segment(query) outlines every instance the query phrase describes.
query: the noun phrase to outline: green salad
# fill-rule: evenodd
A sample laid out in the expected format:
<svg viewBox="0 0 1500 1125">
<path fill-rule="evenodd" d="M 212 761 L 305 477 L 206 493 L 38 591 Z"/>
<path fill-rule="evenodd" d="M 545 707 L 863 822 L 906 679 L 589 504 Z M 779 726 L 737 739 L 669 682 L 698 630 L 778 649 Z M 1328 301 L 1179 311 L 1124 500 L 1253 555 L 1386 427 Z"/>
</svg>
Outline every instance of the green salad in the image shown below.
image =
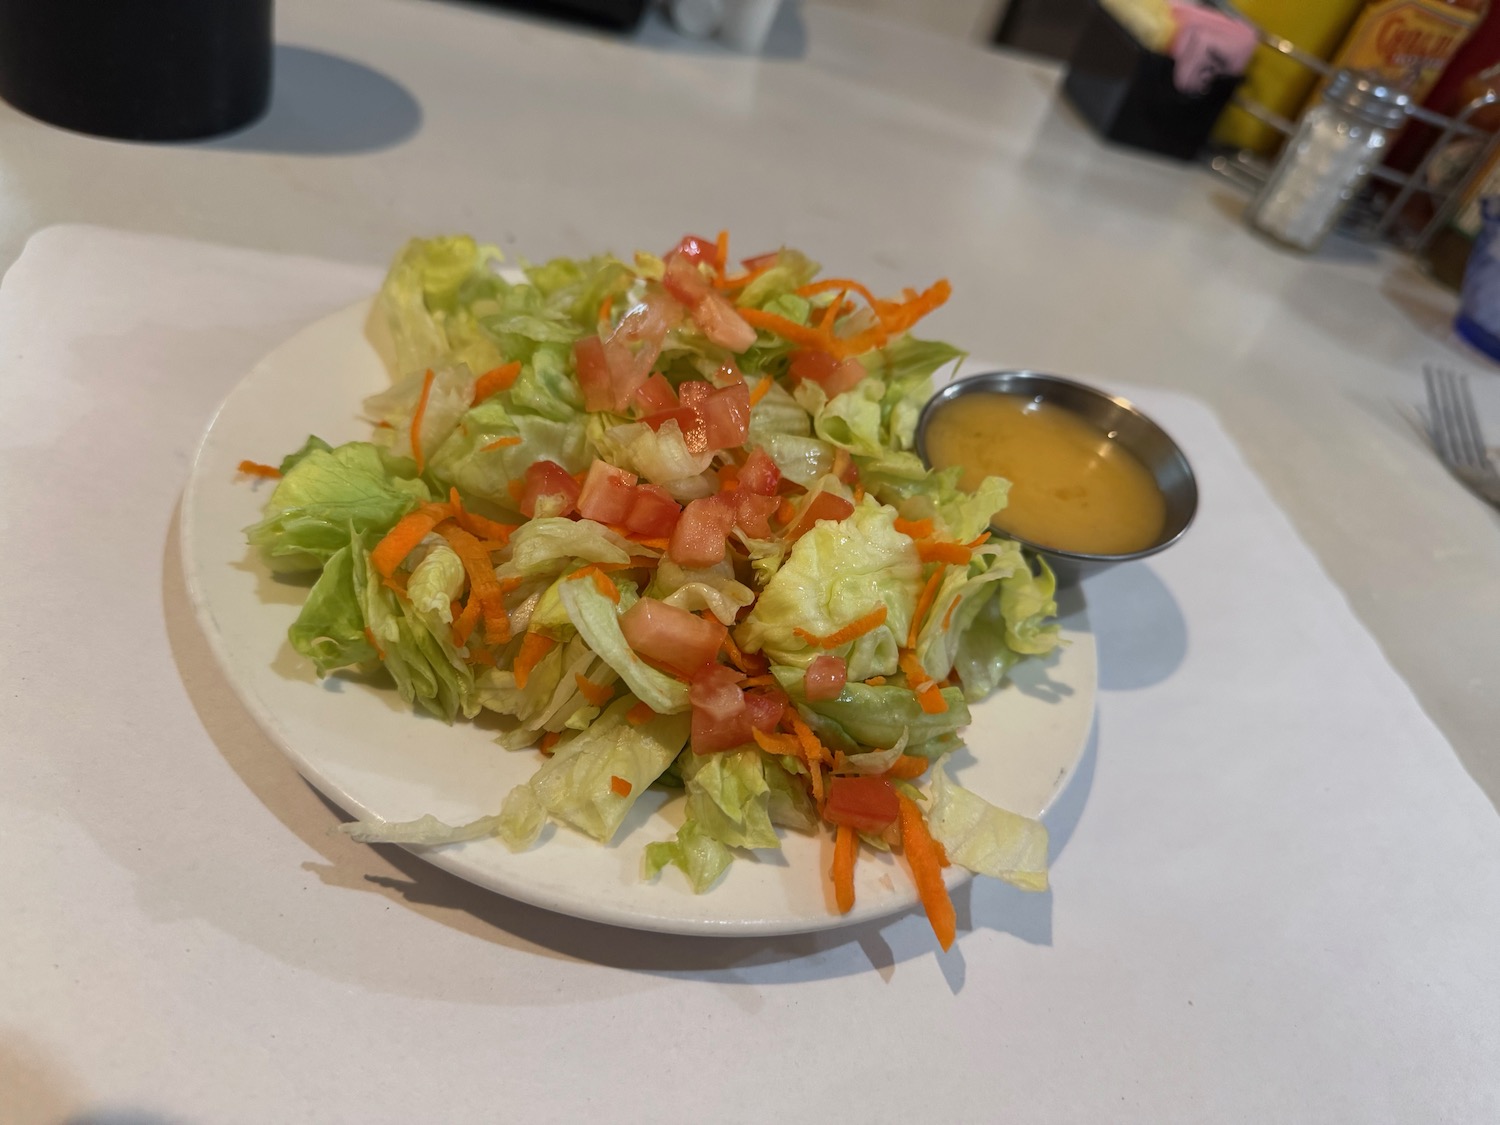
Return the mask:
<svg viewBox="0 0 1500 1125">
<path fill-rule="evenodd" d="M 500 747 L 537 755 L 538 768 L 492 815 L 459 827 L 435 821 L 346 825 L 358 839 L 430 845 L 494 835 L 518 852 L 533 846 L 548 820 L 608 842 L 636 800 L 653 785 L 681 792 L 686 816 L 680 832 L 647 845 L 645 878 L 687 878 L 698 892 L 714 886 L 739 851 L 780 847 L 779 830 L 834 833 L 832 882 L 839 910 L 852 909 L 860 850 L 900 850 L 944 949 L 956 927 L 941 870 L 952 863 L 1035 891 L 1047 887 L 1044 826 L 991 805 L 948 778 L 942 764 L 970 720 L 968 704 L 996 690 L 1014 663 L 1058 645 L 1052 573 L 988 527 L 1009 486 L 996 477 L 965 493 L 954 471 L 930 472 L 912 450 L 915 424 L 937 371 L 963 358 L 954 346 L 911 336 L 910 328 L 950 296 L 946 281 L 884 299 L 789 248 L 731 263 L 724 234 L 713 240 L 689 236 L 662 257 L 562 259 L 524 268 L 524 282 L 501 276 L 498 251 L 464 236 L 411 241 L 396 257 L 378 299 L 395 351 L 391 387 L 365 401 L 371 439 L 332 446 L 314 436 L 274 467 L 245 462 L 241 469 L 278 479 L 248 539 L 273 571 L 317 574 L 289 641 L 321 674 L 382 669 L 404 701 L 453 722 L 490 712 L 501 719 Z"/>
</svg>

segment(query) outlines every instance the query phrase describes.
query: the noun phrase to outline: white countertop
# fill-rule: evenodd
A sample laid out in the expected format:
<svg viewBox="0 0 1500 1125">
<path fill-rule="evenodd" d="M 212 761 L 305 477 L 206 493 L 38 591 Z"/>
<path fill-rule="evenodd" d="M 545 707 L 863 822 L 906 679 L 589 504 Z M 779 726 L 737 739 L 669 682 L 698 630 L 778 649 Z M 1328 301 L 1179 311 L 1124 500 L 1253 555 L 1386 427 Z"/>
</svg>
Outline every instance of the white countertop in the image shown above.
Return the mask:
<svg viewBox="0 0 1500 1125">
<path fill-rule="evenodd" d="M 630 42 L 473 8 L 409 0 L 299 0 L 278 10 L 280 88 L 268 119 L 235 138 L 166 148 L 96 140 L 49 129 L 0 105 L 0 263 L 9 266 L 31 234 L 52 223 L 80 221 L 379 267 L 410 234 L 467 230 L 529 257 L 667 246 L 686 230 L 730 228 L 741 248 L 793 244 L 881 289 L 949 276 L 956 297 L 930 321 L 930 332 L 1015 366 L 1190 392 L 1206 401 L 1492 803 L 1499 797 L 1500 518 L 1450 481 L 1407 422 L 1425 359 L 1449 360 L 1478 372 L 1477 391 L 1500 435 L 1500 379 L 1447 336 L 1454 300 L 1397 256 L 1338 241 L 1316 259 L 1295 258 L 1250 237 L 1238 220 L 1241 197 L 1204 171 L 1101 146 L 1057 97 L 1055 69 L 857 16 L 809 6 L 779 37 L 781 55 L 759 61 L 677 43 L 658 29 Z M 503 916 L 456 890 L 427 909 L 449 923 L 435 947 L 379 948 L 356 931 L 369 917 L 348 907 L 349 961 L 320 947 L 331 931 L 312 917 L 291 919 L 274 953 L 321 984 L 346 980 L 349 994 L 378 995 L 398 1020 L 403 996 L 458 1009 L 475 1002 L 440 962 L 473 936 L 539 959 L 599 960 L 600 934 L 566 926 L 560 940 L 535 910 Z M 305 888 L 403 875 L 383 860 L 366 871 L 354 845 L 278 838 L 275 818 L 297 827 L 327 815 L 286 766 L 230 757 L 225 793 L 245 784 L 265 806 L 271 861 L 216 847 L 255 901 L 274 901 L 270 884 L 308 848 L 320 853 Z M 786 979 L 754 967 L 796 952 L 798 973 L 815 980 L 826 955 L 817 942 L 717 960 L 693 953 L 684 971 L 632 937 L 606 966 L 571 974 L 568 987 L 603 989 L 593 1007 L 617 1020 L 631 1011 L 613 1000 L 665 977 L 717 974 L 718 1019 L 763 1011 L 763 985 Z M 19 1074 L 41 1091 L 70 1086 L 26 1035 L 8 1045 L 0 1010 L 0 1121 L 7 1074 Z M 153 866 L 142 888 L 151 920 L 173 923 L 179 882 L 213 881 L 184 851 L 180 866 Z M 1217 1056 L 1201 1055 L 1181 1120 L 1236 1117 L 1214 1079 Z M 221 745 L 237 745 L 222 686 L 186 684 L 200 718 Z M 552 1005 L 556 976 L 510 982 L 508 1011 Z M 265 931 L 227 906 L 211 939 L 219 946 Z M 203 640 L 169 621 L 173 649 L 188 679 Z M 301 1069 L 311 1119 L 337 1120 L 337 1104 L 317 1100 L 315 1069 Z M 910 918 L 894 953 L 870 952 L 876 968 L 917 955 Z M 75 995 L 81 1043 L 90 1044 L 87 995 Z M 130 900 L 132 886 L 102 880 L 98 894 Z M 89 947 L 94 972 L 112 956 L 103 938 Z M 172 1042 L 162 1024 L 130 1051 Z M 899 1018 L 899 1009 L 874 1005 L 849 1016 Z M 795 1009 L 797 991 L 778 991 L 773 1010 Z M 1118 1011 L 1145 1002 L 1112 986 Z M 307 985 L 313 1002 L 332 1006 L 337 993 Z M 1271 608 L 1265 628 L 1298 633 Z M 535 1043 L 519 1057 L 534 1066 L 548 1055 Z M 201 1090 L 165 1106 L 211 1104 Z M 1063 1098 L 1037 1119 L 1067 1119 Z M 317 1026 L 337 1026 L 337 1011 L 318 1009 Z M 169 988 L 166 977 L 139 980 L 140 989 Z M 753 1100 L 755 1083 L 736 1083 L 734 1095 Z M 627 1084 L 634 1063 L 609 1058 Z M 373 1043 L 384 1029 L 362 1027 L 358 1042 Z M 493 980 L 474 988 L 494 1003 Z M 567 1078 L 534 1074 L 540 1088 Z M 331 281 L 327 300 L 348 299 Z"/>
</svg>

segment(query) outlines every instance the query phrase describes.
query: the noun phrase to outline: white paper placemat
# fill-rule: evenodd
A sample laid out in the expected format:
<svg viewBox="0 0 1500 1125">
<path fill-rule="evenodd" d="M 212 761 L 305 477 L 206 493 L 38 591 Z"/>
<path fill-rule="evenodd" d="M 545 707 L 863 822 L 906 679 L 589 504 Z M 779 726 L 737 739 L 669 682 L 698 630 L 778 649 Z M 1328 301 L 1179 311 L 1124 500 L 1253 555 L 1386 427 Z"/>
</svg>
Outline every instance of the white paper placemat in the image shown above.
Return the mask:
<svg viewBox="0 0 1500 1125">
<path fill-rule="evenodd" d="M 1500 822 L 1205 407 L 1181 396 L 1141 391 L 1134 397 L 1184 445 L 1201 479 L 1203 511 L 1184 542 L 1157 560 L 1113 569 L 1087 588 L 1100 650 L 1101 701 L 1094 745 L 1053 816 L 1054 891 L 1036 897 L 985 882 L 959 898 L 961 939 L 940 956 L 922 918 L 767 942 L 669 938 L 571 921 L 478 891 L 398 851 L 368 849 L 327 833 L 336 817 L 254 727 L 213 665 L 182 590 L 175 511 L 191 451 L 217 403 L 259 356 L 306 323 L 371 291 L 380 271 L 82 227 L 41 232 L 0 284 L 0 1077 L 0 1120 L 253 1121 L 280 1120 L 449 1121 L 1486 1121 L 1500 1119 Z"/>
</svg>

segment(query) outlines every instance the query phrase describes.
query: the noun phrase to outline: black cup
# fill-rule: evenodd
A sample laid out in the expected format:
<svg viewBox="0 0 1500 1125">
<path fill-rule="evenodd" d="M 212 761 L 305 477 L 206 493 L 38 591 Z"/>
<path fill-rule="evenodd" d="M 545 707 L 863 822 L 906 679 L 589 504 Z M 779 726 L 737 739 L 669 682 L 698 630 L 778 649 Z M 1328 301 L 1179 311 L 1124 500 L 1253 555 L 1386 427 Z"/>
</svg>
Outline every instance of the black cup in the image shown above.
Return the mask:
<svg viewBox="0 0 1500 1125">
<path fill-rule="evenodd" d="M 271 83 L 272 0 L 0 0 L 0 96 L 20 111 L 55 125 L 89 134 L 142 141 L 188 140 L 221 134 L 246 125 L 266 111 Z"/>
</svg>

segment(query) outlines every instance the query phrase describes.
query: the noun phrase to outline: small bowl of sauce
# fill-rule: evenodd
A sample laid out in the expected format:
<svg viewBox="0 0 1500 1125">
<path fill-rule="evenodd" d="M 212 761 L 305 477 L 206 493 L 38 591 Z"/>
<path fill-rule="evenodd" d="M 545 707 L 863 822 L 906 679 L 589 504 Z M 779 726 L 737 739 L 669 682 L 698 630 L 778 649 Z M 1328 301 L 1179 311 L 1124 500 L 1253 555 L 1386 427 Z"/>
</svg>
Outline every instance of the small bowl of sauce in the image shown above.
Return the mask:
<svg viewBox="0 0 1500 1125">
<path fill-rule="evenodd" d="M 1198 501 L 1196 481 L 1184 454 L 1167 434 L 1129 402 L 1071 380 L 1024 370 L 970 375 L 943 386 L 924 407 L 916 432 L 917 452 L 931 468 L 960 467 L 960 487 L 973 490 L 985 476 L 998 475 L 1012 482 L 1007 506 L 991 521 L 994 529 L 1046 557 L 1064 584 L 1113 564 L 1154 554 L 1181 538 L 1195 515 Z"/>
</svg>

